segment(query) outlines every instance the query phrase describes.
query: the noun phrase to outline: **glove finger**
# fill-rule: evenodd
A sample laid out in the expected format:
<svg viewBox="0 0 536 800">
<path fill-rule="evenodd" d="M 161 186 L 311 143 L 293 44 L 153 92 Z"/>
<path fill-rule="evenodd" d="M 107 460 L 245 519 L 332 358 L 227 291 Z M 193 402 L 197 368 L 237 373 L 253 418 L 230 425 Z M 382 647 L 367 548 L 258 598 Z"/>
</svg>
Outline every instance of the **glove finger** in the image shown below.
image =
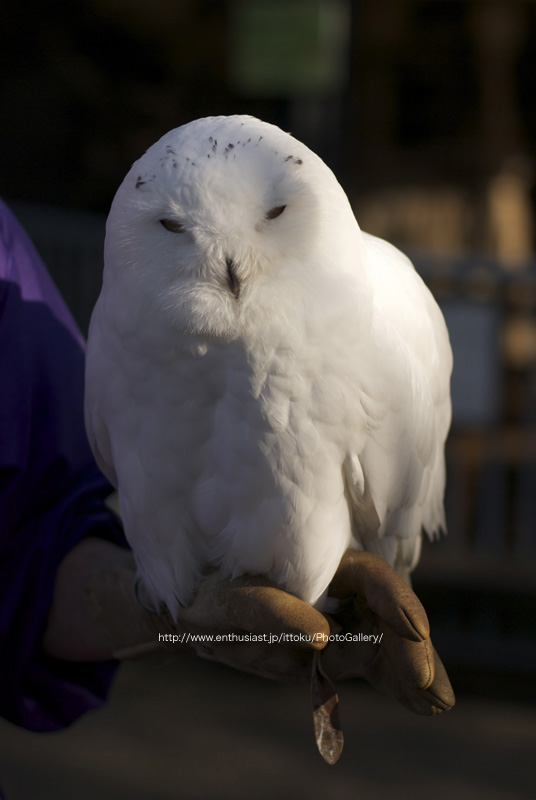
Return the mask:
<svg viewBox="0 0 536 800">
<path fill-rule="evenodd" d="M 400 636 L 391 629 L 382 621 L 380 625 L 381 637 L 380 646 L 386 654 L 393 669 L 396 673 L 400 682 L 409 687 L 415 687 L 421 689 L 427 689 L 433 682 L 435 675 L 435 666 L 433 654 L 433 647 L 429 638 L 419 642 L 411 641 Z"/>
<path fill-rule="evenodd" d="M 399 672 L 396 665 L 391 661 L 385 648 L 379 647 L 375 658 L 368 665 L 364 677 L 379 690 L 397 700 L 410 710 L 421 715 L 436 715 L 446 710 L 450 710 L 454 704 L 455 700 L 453 691 L 443 666 L 429 639 L 425 644 L 429 650 L 426 657 L 433 661 L 433 668 L 434 678 L 431 684 L 426 687 L 416 685 L 412 676 Z"/>
<path fill-rule="evenodd" d="M 443 665 L 433 646 L 432 648 L 432 656 L 434 660 L 434 669 L 435 677 L 433 682 L 428 688 L 413 688 L 402 681 L 398 681 L 396 698 L 412 711 L 421 715 L 437 715 L 452 708 L 455 703 L 455 696 Z"/>
<path fill-rule="evenodd" d="M 329 595 L 343 601 L 357 595 L 381 619 L 385 621 L 394 632 L 406 639 L 417 642 L 427 639 L 430 634 L 429 622 L 423 606 L 413 591 L 380 556 L 362 551 L 348 550 L 344 555 L 328 591 Z"/>
<path fill-rule="evenodd" d="M 438 714 L 445 710 L 450 710 L 455 704 L 455 695 L 443 663 L 434 648 L 433 650 L 435 669 L 435 675 L 433 683 L 425 692 L 426 697 L 430 705 L 431 713 Z"/>
<path fill-rule="evenodd" d="M 328 620 L 319 612 L 294 596 L 278 588 L 271 582 L 261 577 L 243 576 L 233 580 L 222 579 L 217 573 L 213 573 L 202 581 L 191 605 L 180 610 L 178 620 L 186 626 L 207 629 L 208 622 L 215 632 L 242 631 L 257 634 L 266 634 L 270 643 L 288 644 L 299 649 L 315 650 L 322 649 L 328 641 L 330 629 Z"/>
</svg>

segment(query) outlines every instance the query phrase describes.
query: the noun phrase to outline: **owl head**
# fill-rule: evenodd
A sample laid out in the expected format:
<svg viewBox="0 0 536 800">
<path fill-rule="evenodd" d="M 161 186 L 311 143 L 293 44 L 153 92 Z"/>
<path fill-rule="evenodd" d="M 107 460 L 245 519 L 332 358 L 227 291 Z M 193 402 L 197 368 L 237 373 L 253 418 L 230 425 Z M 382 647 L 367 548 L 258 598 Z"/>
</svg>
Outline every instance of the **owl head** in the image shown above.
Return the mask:
<svg viewBox="0 0 536 800">
<path fill-rule="evenodd" d="M 248 116 L 202 118 L 167 133 L 132 166 L 114 199 L 107 223 L 104 285 L 115 285 L 119 292 L 130 298 L 130 306 L 154 314 L 155 324 L 167 324 L 191 333 L 233 338 L 264 316 L 268 318 L 284 307 L 303 302 L 309 291 L 321 295 L 341 271 L 353 271 L 360 243 L 359 229 L 345 194 L 330 169 L 308 148 L 277 127 Z"/>
</svg>

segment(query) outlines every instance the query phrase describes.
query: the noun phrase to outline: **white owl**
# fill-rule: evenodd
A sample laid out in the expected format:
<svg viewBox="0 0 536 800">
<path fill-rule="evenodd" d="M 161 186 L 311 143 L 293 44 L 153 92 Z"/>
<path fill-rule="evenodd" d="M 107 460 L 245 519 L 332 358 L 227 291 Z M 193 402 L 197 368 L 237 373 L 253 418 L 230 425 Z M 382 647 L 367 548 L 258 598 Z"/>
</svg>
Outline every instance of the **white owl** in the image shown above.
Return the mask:
<svg viewBox="0 0 536 800">
<path fill-rule="evenodd" d="M 360 231 L 346 196 L 330 169 L 308 148 L 276 127 L 247 116 L 203 118 L 168 133 L 134 164 L 116 194 L 107 223 L 103 288 L 92 317 L 87 351 L 86 420 L 89 438 L 99 465 L 118 490 L 126 535 L 134 551 L 140 577 L 154 605 L 164 602 L 175 616 L 180 605 L 188 604 L 203 572 L 215 566 L 225 575 L 262 574 L 309 603 L 320 607 L 344 551 L 350 547 L 378 553 L 405 576 L 419 559 L 422 529 L 432 536 L 444 525 L 444 445 L 450 422 L 449 383 L 452 361 L 448 335 L 440 310 L 408 259 L 392 246 Z"/>
</svg>

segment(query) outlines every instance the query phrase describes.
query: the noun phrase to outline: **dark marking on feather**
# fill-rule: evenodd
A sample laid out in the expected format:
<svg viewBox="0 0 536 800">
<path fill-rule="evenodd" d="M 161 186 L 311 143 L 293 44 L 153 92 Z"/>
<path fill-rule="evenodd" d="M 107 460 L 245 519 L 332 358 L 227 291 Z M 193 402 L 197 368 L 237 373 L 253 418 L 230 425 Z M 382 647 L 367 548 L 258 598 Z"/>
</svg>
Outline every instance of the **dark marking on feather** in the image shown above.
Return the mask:
<svg viewBox="0 0 536 800">
<path fill-rule="evenodd" d="M 234 268 L 234 264 L 233 259 L 227 257 L 226 261 L 227 273 L 229 289 L 230 289 L 235 299 L 238 299 L 240 294 L 240 283 L 237 276 Z"/>
</svg>

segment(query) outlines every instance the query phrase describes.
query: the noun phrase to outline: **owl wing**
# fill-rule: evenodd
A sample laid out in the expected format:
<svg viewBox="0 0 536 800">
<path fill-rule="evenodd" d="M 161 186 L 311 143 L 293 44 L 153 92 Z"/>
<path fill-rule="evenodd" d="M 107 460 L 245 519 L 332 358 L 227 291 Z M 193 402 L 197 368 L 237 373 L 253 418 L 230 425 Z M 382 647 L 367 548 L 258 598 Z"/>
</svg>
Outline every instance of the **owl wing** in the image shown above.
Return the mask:
<svg viewBox="0 0 536 800">
<path fill-rule="evenodd" d="M 348 453 L 344 467 L 345 479 L 354 519 L 354 536 L 358 547 L 381 555 L 405 578 L 419 560 L 422 529 L 432 537 L 445 527 L 443 500 L 445 483 L 444 445 L 450 423 L 451 413 L 449 384 L 452 365 L 452 356 L 444 319 L 431 294 L 406 257 L 387 242 L 364 234 L 367 265 L 374 296 L 374 312 L 371 334 L 370 362 L 364 366 L 360 403 L 366 415 L 368 433 L 360 453 Z"/>
</svg>

